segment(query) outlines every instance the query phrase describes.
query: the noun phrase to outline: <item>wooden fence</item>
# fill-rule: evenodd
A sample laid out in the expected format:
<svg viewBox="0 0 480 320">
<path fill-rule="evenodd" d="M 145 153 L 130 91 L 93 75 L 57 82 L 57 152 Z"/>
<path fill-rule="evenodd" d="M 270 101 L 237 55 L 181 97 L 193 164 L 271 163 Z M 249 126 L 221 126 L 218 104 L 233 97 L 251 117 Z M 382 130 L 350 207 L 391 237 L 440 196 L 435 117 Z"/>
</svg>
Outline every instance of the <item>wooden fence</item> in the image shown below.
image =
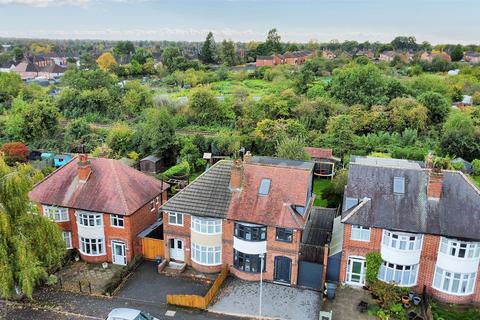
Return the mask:
<svg viewBox="0 0 480 320">
<path fill-rule="evenodd" d="M 226 278 L 228 274 L 228 267 L 225 267 L 218 276 L 205 296 L 193 295 L 167 295 L 167 303 L 173 305 L 192 308 L 202 309 L 206 309 L 213 298 L 217 293 L 220 287 Z"/>
<path fill-rule="evenodd" d="M 144 237 L 143 239 L 142 237 L 142 252 L 144 259 L 153 260 L 155 260 L 159 255 L 162 259 L 165 257 L 164 250 L 164 240 L 157 239 Z"/>
</svg>

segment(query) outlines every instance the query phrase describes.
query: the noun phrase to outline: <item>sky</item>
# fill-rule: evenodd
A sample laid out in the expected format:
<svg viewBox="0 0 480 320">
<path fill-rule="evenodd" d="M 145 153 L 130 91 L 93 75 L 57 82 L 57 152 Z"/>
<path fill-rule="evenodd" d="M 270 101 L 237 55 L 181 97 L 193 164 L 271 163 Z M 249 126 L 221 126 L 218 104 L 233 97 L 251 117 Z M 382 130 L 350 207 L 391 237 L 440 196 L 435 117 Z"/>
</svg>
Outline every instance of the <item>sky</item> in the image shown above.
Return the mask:
<svg viewBox="0 0 480 320">
<path fill-rule="evenodd" d="M 236 41 L 264 40 L 269 29 L 276 27 L 284 42 L 307 42 L 312 39 L 321 42 L 333 40 L 345 40 L 390 42 L 396 35 L 415 36 L 418 42 L 480 44 L 480 0 L 281 0 L 0 0 L 0 37 L 67 39 L 150 40 L 203 41 L 208 32 L 212 31 L 217 41 L 227 38 Z"/>
</svg>

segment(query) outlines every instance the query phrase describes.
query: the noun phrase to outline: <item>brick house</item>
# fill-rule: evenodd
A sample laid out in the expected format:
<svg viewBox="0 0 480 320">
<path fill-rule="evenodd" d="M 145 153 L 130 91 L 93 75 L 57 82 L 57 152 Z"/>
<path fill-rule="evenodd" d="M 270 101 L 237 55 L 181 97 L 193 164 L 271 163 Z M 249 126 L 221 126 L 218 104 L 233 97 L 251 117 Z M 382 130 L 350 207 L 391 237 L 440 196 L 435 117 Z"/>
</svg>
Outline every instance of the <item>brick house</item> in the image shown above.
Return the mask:
<svg viewBox="0 0 480 320">
<path fill-rule="evenodd" d="M 407 160 L 387 159 L 367 157 L 354 157 L 350 163 L 348 180 L 344 196 L 344 211 L 340 218 L 343 225 L 343 239 L 339 277 L 339 281 L 355 286 L 364 286 L 366 266 L 365 257 L 371 251 L 380 252 L 383 260 L 378 276 L 379 280 L 394 283 L 400 286 L 411 287 L 418 293 L 425 291 L 430 295 L 448 303 L 480 303 L 480 277 L 478 277 L 480 256 L 480 190 L 474 186 L 466 176 L 459 171 L 437 171 L 426 167 L 421 163 Z"/>
<path fill-rule="evenodd" d="M 478 52 L 470 51 L 466 51 L 464 54 L 464 60 L 465 62 L 476 63 L 480 63 L 480 53 Z"/>
<path fill-rule="evenodd" d="M 247 152 L 243 161 L 220 160 L 188 186 L 174 196 L 161 207 L 164 214 L 165 259 L 181 261 L 202 272 L 217 272 L 227 265 L 232 273 L 240 278 L 248 280 L 259 280 L 261 270 L 263 265 L 263 278 L 268 281 L 275 281 L 294 285 L 298 284 L 301 246 L 310 239 L 302 239 L 305 230 L 310 228 L 313 199 L 313 162 L 293 161 L 267 157 L 253 157 Z M 317 272 L 320 282 L 322 275 L 322 268 L 318 267 L 313 273 Z M 324 247 L 324 242 L 320 241 L 313 244 Z M 323 262 L 321 254 L 317 258 Z"/>
<path fill-rule="evenodd" d="M 380 61 L 391 62 L 395 58 L 396 54 L 396 52 L 394 51 L 384 51 L 380 53 L 379 58 Z"/>
<path fill-rule="evenodd" d="M 35 186 L 29 195 L 30 199 L 37 204 L 39 211 L 57 223 L 63 231 L 63 235 L 68 249 L 77 249 L 82 260 L 93 263 L 110 262 L 123 265 L 129 262 L 136 254 L 141 253 L 141 241 L 136 237 L 140 232 L 157 221 L 159 217 L 158 210 L 161 204 L 167 200 L 168 185 L 125 165 L 117 160 L 102 158 L 88 158 L 85 154 L 75 158 L 49 175 Z"/>
<path fill-rule="evenodd" d="M 297 65 L 301 65 L 305 63 L 309 59 L 313 56 L 313 53 L 309 51 L 296 51 L 292 52 L 288 52 L 282 55 L 278 54 L 267 56 L 258 56 L 256 60 L 256 67 L 265 66 L 274 66 L 282 64 Z"/>
</svg>

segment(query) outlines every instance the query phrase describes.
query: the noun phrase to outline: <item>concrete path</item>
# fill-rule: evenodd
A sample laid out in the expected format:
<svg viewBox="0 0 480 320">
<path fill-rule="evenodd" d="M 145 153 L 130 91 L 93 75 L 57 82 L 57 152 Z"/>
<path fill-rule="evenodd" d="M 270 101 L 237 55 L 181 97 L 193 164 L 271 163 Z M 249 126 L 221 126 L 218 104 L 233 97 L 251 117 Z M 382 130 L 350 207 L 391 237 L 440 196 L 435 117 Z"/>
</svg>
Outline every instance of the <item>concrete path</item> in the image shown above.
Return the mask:
<svg viewBox="0 0 480 320">
<path fill-rule="evenodd" d="M 261 316 L 276 319 L 284 319 L 315 320 L 319 318 L 320 304 L 320 293 L 309 290 L 296 288 L 269 283 L 263 283 L 262 306 Z M 210 307 L 208 311 L 225 314 L 254 317 L 259 315 L 259 282 L 249 282 L 237 279 L 228 278 L 221 290 L 219 294 Z"/>
</svg>

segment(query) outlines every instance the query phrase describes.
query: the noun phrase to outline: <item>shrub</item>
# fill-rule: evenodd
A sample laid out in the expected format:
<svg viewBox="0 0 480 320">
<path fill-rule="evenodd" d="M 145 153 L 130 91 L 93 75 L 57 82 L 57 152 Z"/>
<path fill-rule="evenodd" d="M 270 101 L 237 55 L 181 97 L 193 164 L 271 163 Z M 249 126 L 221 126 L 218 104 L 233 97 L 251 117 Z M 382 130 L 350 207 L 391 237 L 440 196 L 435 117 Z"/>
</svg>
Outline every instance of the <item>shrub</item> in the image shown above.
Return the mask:
<svg viewBox="0 0 480 320">
<path fill-rule="evenodd" d="M 27 159 L 27 155 L 29 151 L 28 147 L 24 144 L 21 142 L 13 142 L 11 143 L 7 143 L 2 146 L 0 150 L 0 152 L 4 154 L 5 158 L 8 163 L 12 164 L 16 162 L 25 162 Z"/>
<path fill-rule="evenodd" d="M 143 261 L 143 257 L 142 254 L 138 254 L 127 265 L 115 272 L 111 279 L 110 280 L 107 284 L 104 289 L 104 294 L 108 296 L 112 295 L 113 293 L 118 287 L 126 277 L 129 273 L 136 269 L 141 263 Z"/>
<path fill-rule="evenodd" d="M 472 162 L 472 167 L 473 175 L 480 176 L 480 159 L 474 159 Z"/>
<path fill-rule="evenodd" d="M 380 253 L 376 252 L 371 252 L 366 255 L 366 282 L 369 284 L 373 284 L 378 278 L 378 274 L 380 266 L 382 262 L 382 258 Z"/>
<path fill-rule="evenodd" d="M 190 172 L 190 166 L 188 162 L 186 161 L 182 161 L 182 162 L 170 168 L 163 173 L 163 176 L 166 178 L 170 178 L 174 176 L 188 175 Z"/>
</svg>

